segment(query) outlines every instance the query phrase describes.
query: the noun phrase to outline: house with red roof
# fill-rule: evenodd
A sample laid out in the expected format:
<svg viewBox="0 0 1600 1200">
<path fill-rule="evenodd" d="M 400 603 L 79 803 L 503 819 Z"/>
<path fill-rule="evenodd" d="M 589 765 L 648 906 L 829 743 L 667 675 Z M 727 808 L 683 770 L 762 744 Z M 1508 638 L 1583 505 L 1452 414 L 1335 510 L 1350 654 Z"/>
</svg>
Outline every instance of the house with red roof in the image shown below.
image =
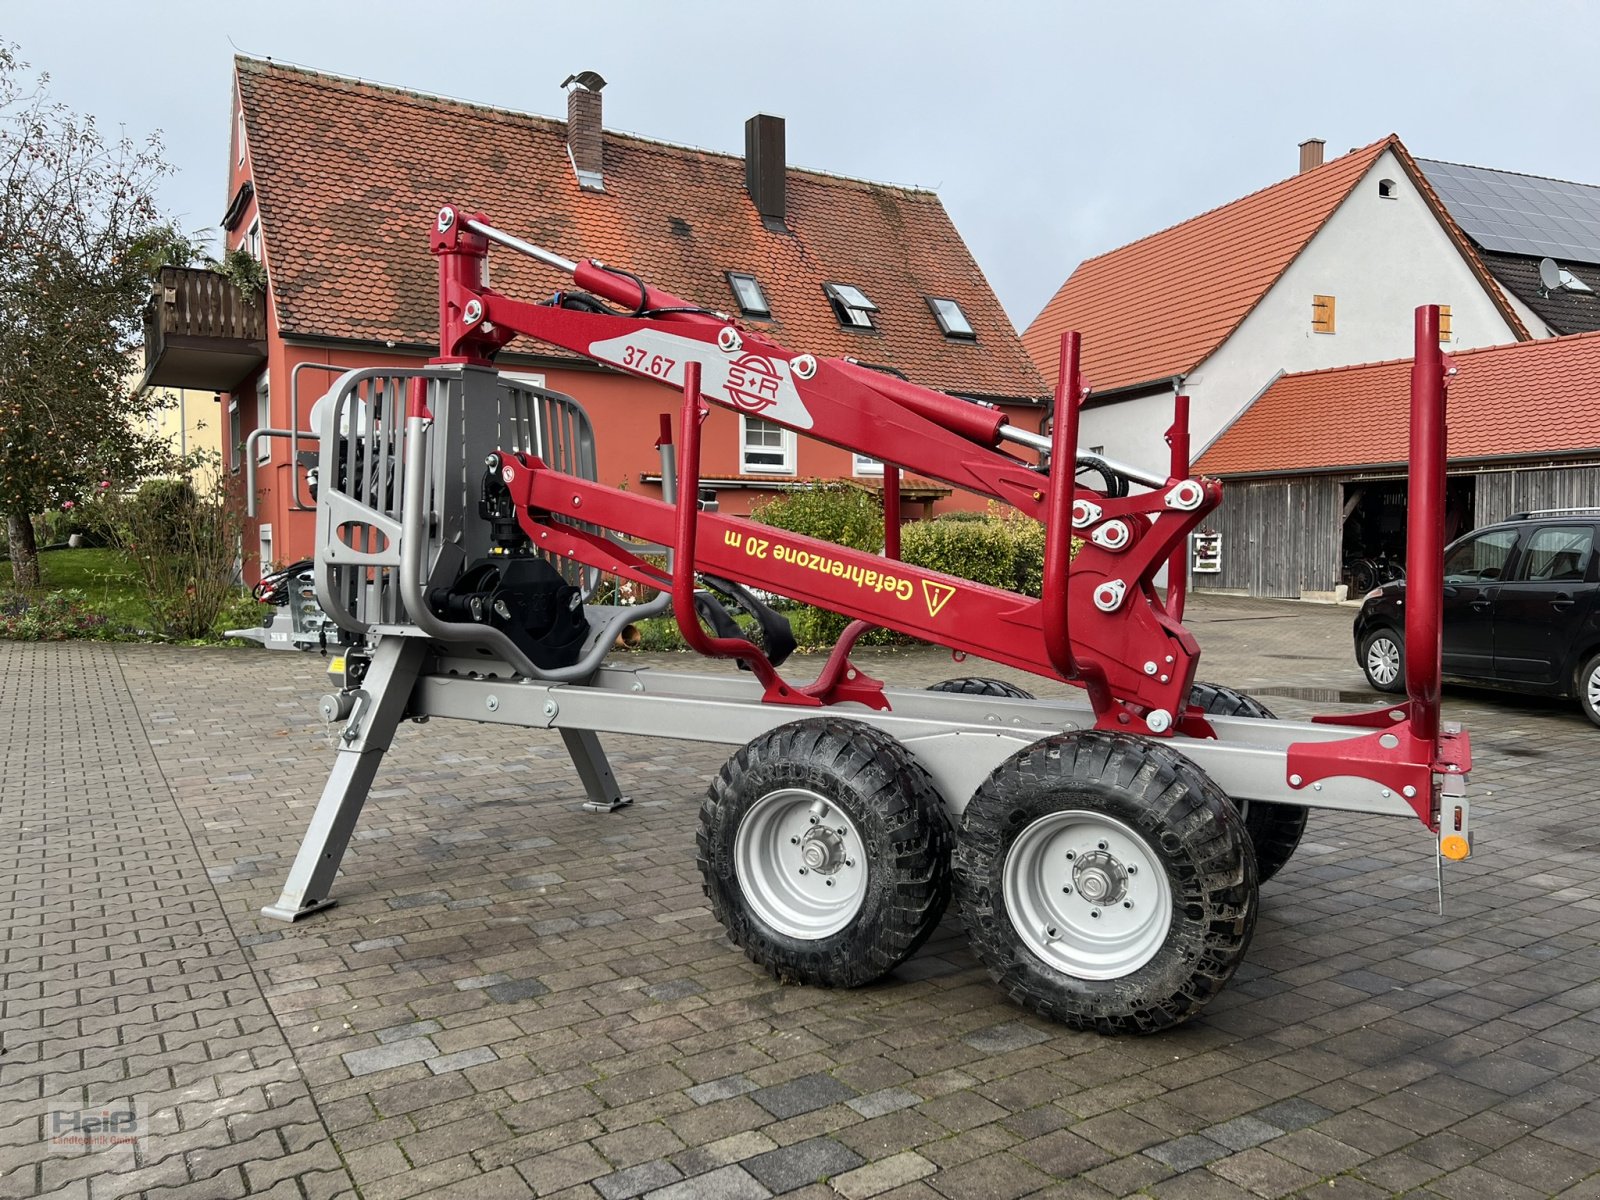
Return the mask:
<svg viewBox="0 0 1600 1200">
<path fill-rule="evenodd" d="M 1414 307 L 1428 302 L 1443 305 L 1442 337 L 1450 351 L 1521 341 L 1552 331 L 1492 275 L 1399 138 L 1392 135 L 1325 162 L 1319 140 L 1303 142 L 1297 175 L 1079 265 L 1024 333 L 1023 342 L 1048 381 L 1055 381 L 1058 337 L 1066 329 L 1082 333 L 1084 376 L 1093 389 L 1080 422 L 1080 443 L 1147 470 L 1165 470 L 1169 457 L 1161 435 L 1171 422 L 1173 396 L 1182 391 L 1191 397 L 1191 437 L 1197 454 L 1211 443 L 1275 376 L 1394 358 L 1411 352 Z"/>
<path fill-rule="evenodd" d="M 1215 561 L 1195 564 L 1197 586 L 1264 595 L 1292 597 L 1335 593 L 1354 554 L 1404 553 L 1409 445 L 1409 358 L 1278 376 L 1198 459 L 1198 470 L 1224 480 L 1224 500 L 1203 531 L 1215 538 Z M 1448 455 L 1446 539 L 1523 512 L 1600 506 L 1600 331 L 1453 353 L 1447 396 Z"/>
<path fill-rule="evenodd" d="M 147 323 L 147 382 L 215 390 L 224 406 L 228 465 L 240 470 L 252 430 L 307 430 L 310 406 L 339 369 L 417 363 L 437 353 L 437 272 L 427 233 L 441 202 L 483 211 L 498 227 L 573 260 L 594 256 L 633 271 L 660 288 L 730 314 L 798 352 L 857 358 L 976 403 L 1000 406 L 1018 426 L 1038 431 L 1048 389 L 936 194 L 797 168 L 786 163 L 783 119 L 761 114 L 746 122 L 744 157 L 675 145 L 603 128 L 601 78 L 590 71 L 568 78 L 566 121 L 426 95 L 240 56 L 235 62 L 226 246 L 245 249 L 265 266 L 266 292 L 254 306 L 211 272 L 165 271 Z M 600 482 L 659 495 L 658 414 L 676 408 L 670 391 L 521 338 L 503 351 L 497 365 L 580 400 L 594 422 Z M 723 511 L 739 512 L 814 478 L 849 478 L 881 488 L 882 464 L 743 414 L 714 409 L 703 431 L 702 485 L 715 489 Z M 305 483 L 306 449 L 277 436 L 257 436 L 250 452 L 257 460 L 261 512 L 249 535 L 262 563 L 291 561 L 312 552 L 314 515 Z M 510 295 L 539 300 L 568 285 L 566 277 L 527 258 L 503 252 L 492 257 L 495 286 Z M 909 512 L 982 504 L 928 480 L 908 476 L 901 491 Z"/>
</svg>

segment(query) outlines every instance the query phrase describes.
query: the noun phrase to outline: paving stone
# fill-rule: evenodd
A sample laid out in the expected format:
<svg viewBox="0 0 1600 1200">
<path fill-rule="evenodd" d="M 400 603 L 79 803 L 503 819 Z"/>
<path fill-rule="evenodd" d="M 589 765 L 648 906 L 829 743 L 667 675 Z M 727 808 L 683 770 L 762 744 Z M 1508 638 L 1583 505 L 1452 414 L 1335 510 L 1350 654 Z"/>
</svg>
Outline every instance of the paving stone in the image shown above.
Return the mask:
<svg viewBox="0 0 1600 1200">
<path fill-rule="evenodd" d="M 1201 1135 L 1188 1135 L 1183 1137 L 1147 1148 L 1144 1152 L 1178 1172 L 1184 1172 L 1207 1164 L 1234 1152 L 1229 1148 Z"/>
<path fill-rule="evenodd" d="M 360 1076 L 424 1061 L 437 1056 L 437 1049 L 427 1037 L 415 1037 L 345 1054 L 341 1057 L 352 1076 Z"/>
<path fill-rule="evenodd" d="M 855 1090 L 826 1073 L 813 1073 L 783 1084 L 759 1089 L 750 1095 L 753 1100 L 779 1119 L 786 1119 L 850 1099 L 856 1095 Z"/>
<path fill-rule="evenodd" d="M 685 1089 L 685 1094 L 697 1104 L 705 1104 L 749 1093 L 757 1090 L 755 1084 L 743 1075 L 733 1075 Z"/>
<path fill-rule="evenodd" d="M 537 979 L 528 978 L 490 984 L 484 990 L 489 997 L 499 1003 L 512 1003 L 548 994 L 551 989 Z"/>
<path fill-rule="evenodd" d="M 497 1061 L 498 1056 L 494 1050 L 488 1047 L 476 1047 L 425 1060 L 427 1067 L 436 1074 L 443 1074 Z"/>
<path fill-rule="evenodd" d="M 646 1194 L 647 1200 L 765 1200 L 773 1194 L 738 1165 L 731 1165 L 669 1185 Z"/>
<path fill-rule="evenodd" d="M 758 1181 L 775 1194 L 786 1192 L 808 1183 L 844 1173 L 862 1165 L 863 1157 L 831 1138 L 818 1137 L 770 1151 L 745 1160 L 741 1165 Z"/>
<path fill-rule="evenodd" d="M 375 1035 L 380 1043 L 386 1044 L 414 1037 L 421 1037 L 439 1032 L 442 1027 L 436 1020 L 426 1020 L 377 1030 Z"/>
<path fill-rule="evenodd" d="M 1279 1102 L 1259 1109 L 1249 1115 L 1257 1120 L 1286 1131 L 1291 1131 L 1305 1128 L 1334 1114 L 1329 1110 L 1306 1100 L 1296 1098 Z"/>
<path fill-rule="evenodd" d="M 985 1054 L 1001 1054 L 1020 1049 L 1049 1040 L 1050 1034 L 1029 1025 L 1013 1022 L 994 1026 L 968 1034 L 961 1041 Z"/>
<path fill-rule="evenodd" d="M 1206 1138 L 1233 1151 L 1244 1150 L 1283 1135 L 1285 1130 L 1255 1116 L 1244 1116 L 1202 1130 Z"/>
<path fill-rule="evenodd" d="M 864 1118 L 875 1118 L 905 1108 L 912 1107 L 922 1102 L 922 1097 L 904 1088 L 895 1087 L 883 1089 L 847 1100 L 846 1104 Z"/>
<path fill-rule="evenodd" d="M 649 1191 L 662 1188 L 681 1179 L 683 1174 L 666 1160 L 656 1159 L 593 1180 L 593 1186 L 607 1200 L 630 1200 Z"/>
</svg>

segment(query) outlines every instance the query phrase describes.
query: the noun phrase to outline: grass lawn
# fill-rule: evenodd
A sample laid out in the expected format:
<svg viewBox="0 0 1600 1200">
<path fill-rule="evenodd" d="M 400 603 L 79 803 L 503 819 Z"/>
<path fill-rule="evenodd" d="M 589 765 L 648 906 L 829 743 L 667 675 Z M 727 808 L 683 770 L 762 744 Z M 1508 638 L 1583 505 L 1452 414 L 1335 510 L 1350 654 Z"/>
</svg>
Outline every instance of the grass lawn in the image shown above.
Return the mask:
<svg viewBox="0 0 1600 1200">
<path fill-rule="evenodd" d="M 150 617 L 142 598 L 141 585 L 136 571 L 120 552 L 109 548 L 86 548 L 52 551 L 39 554 L 43 588 L 48 591 L 75 589 L 82 591 L 89 606 L 114 620 L 137 627 L 148 627 Z M 12 567 L 9 561 L 0 562 L 0 593 L 11 589 Z"/>
</svg>

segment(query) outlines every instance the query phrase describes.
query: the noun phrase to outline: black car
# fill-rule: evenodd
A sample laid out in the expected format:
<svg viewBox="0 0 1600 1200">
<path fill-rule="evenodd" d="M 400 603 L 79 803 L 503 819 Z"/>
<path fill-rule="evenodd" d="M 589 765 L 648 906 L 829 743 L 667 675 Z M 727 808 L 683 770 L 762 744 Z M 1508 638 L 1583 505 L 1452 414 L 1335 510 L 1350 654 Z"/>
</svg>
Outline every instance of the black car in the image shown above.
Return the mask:
<svg viewBox="0 0 1600 1200">
<path fill-rule="evenodd" d="M 1600 726 L 1600 554 L 1600 509 L 1534 511 L 1470 533 L 1450 544 L 1444 556 L 1443 619 L 1443 674 L 1448 678 L 1535 694 L 1572 696 L 1592 722 Z M 1353 625 L 1356 656 L 1371 686 L 1385 692 L 1404 692 L 1404 581 L 1395 581 L 1369 591 Z"/>
</svg>

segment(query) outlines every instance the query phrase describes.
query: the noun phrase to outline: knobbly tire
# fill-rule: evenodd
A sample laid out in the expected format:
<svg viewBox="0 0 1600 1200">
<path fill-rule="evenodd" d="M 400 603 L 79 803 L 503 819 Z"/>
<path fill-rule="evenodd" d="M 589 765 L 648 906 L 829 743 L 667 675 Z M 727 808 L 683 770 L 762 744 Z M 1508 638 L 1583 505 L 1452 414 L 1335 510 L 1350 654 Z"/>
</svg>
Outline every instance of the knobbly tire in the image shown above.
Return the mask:
<svg viewBox="0 0 1600 1200">
<path fill-rule="evenodd" d="M 853 988 L 874 982 L 913 954 L 937 926 L 949 902 L 953 834 L 941 795 L 923 767 L 891 736 L 859 722 L 825 716 L 784 725 L 747 743 L 725 763 L 701 807 L 696 856 L 711 909 L 733 942 L 780 981 Z"/>
<path fill-rule="evenodd" d="M 1035 699 L 1031 693 L 1004 680 L 986 677 L 961 677 L 945 680 L 930 686 L 925 690 L 970 695 L 1025 699 Z"/>
<path fill-rule="evenodd" d="M 1276 875 L 1288 862 L 1299 845 L 1307 824 L 1309 810 L 1305 806 L 1254 801 L 1238 804 L 1256 854 L 1258 881 L 1264 883 Z M 1221 685 L 1196 681 L 1191 687 L 1189 703 L 1201 708 L 1207 715 L 1234 716 L 1275 721 L 1276 716 L 1255 698 Z"/>
<path fill-rule="evenodd" d="M 1106 1033 L 1153 1033 L 1188 1020 L 1221 990 L 1246 953 L 1257 915 L 1257 873 L 1250 841 L 1232 801 L 1196 766 L 1166 745 L 1116 733 L 1092 731 L 1053 735 L 1013 755 L 990 775 L 966 807 L 953 865 L 954 890 L 970 943 L 994 979 L 1019 1005 L 1075 1028 Z"/>
</svg>

